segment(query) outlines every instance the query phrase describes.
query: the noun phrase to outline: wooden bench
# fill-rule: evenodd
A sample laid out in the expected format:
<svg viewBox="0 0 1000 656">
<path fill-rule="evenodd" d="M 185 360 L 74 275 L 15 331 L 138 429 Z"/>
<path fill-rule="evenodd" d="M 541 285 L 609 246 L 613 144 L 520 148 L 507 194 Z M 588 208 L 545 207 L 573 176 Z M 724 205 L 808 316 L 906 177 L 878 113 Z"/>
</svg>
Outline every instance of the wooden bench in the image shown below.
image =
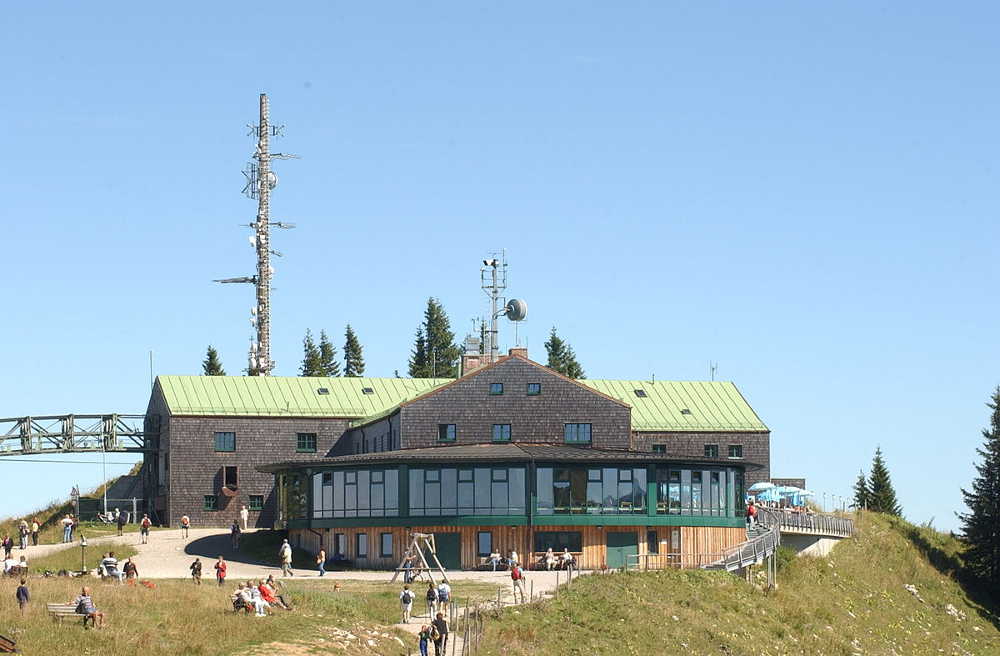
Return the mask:
<svg viewBox="0 0 1000 656">
<path fill-rule="evenodd" d="M 20 649 L 17 649 L 15 641 L 5 636 L 0 635 L 0 652 L 5 653 L 20 653 Z"/>
<path fill-rule="evenodd" d="M 74 604 L 68 604 L 46 603 L 47 613 L 52 617 L 53 621 L 57 621 L 61 624 L 63 619 L 68 617 L 73 618 L 82 618 L 84 626 L 86 626 L 87 616 L 76 612 L 76 608 Z"/>
</svg>

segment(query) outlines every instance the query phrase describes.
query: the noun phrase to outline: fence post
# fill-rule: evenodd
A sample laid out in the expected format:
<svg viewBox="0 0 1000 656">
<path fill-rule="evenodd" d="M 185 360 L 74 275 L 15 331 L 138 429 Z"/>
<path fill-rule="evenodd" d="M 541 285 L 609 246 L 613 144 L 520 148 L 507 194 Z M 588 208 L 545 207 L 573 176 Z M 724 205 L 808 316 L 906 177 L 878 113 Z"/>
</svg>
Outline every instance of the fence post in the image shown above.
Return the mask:
<svg viewBox="0 0 1000 656">
<path fill-rule="evenodd" d="M 534 598 L 533 591 L 533 578 L 530 582 L 529 601 L 529 603 L 533 602 Z"/>
</svg>

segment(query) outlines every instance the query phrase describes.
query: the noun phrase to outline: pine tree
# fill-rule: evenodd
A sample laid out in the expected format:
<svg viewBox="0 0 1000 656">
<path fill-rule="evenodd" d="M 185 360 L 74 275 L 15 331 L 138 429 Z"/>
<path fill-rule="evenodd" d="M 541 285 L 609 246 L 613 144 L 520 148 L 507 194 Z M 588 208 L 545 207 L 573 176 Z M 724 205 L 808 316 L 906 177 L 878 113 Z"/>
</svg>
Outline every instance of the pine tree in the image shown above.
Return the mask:
<svg viewBox="0 0 1000 656">
<path fill-rule="evenodd" d="M 226 374 L 221 364 L 217 350 L 210 344 L 207 348 L 207 352 L 205 360 L 203 360 L 203 375 L 208 376 L 225 376 Z"/>
<path fill-rule="evenodd" d="M 579 379 L 585 378 L 584 370 L 578 362 L 573 348 L 557 335 L 555 327 L 550 330 L 549 340 L 544 343 L 548 356 L 547 366 L 552 369 L 570 378 Z"/>
<path fill-rule="evenodd" d="M 897 501 L 896 494 L 892 485 L 889 474 L 880 447 L 876 449 L 868 482 L 868 509 L 876 512 L 880 512 L 898 516 L 902 516 L 902 511 Z"/>
<path fill-rule="evenodd" d="M 990 428 L 982 431 L 985 442 L 983 448 L 977 448 L 977 452 L 982 459 L 981 463 L 976 465 L 978 476 L 973 480 L 971 491 L 961 490 L 965 503 L 969 509 L 968 513 L 958 514 L 967 546 L 964 555 L 967 571 L 991 590 L 1000 589 L 1000 387 L 997 387 L 987 405 L 992 410 Z"/>
<path fill-rule="evenodd" d="M 322 364 L 322 359 L 320 350 L 314 341 L 310 330 L 307 328 L 303 341 L 303 358 L 300 370 L 300 375 L 304 377 L 309 376 L 325 376 Z"/>
<path fill-rule="evenodd" d="M 449 320 L 440 301 L 432 297 L 428 301 L 424 316 L 424 322 L 418 329 L 414 346 L 409 365 L 409 376 L 423 378 L 436 377 L 440 378 L 457 377 L 459 360 L 461 352 L 452 333 Z"/>
<path fill-rule="evenodd" d="M 854 485 L 854 499 L 853 504 L 856 510 L 861 510 L 866 509 L 868 505 L 870 492 L 869 491 L 867 481 L 863 470 L 859 471 L 859 475 Z"/>
<path fill-rule="evenodd" d="M 345 366 L 344 375 L 347 377 L 360 377 L 364 375 L 365 363 L 364 363 L 362 347 L 352 327 L 348 324 L 345 331 L 345 337 L 344 354 Z"/>
<path fill-rule="evenodd" d="M 321 329 L 319 345 L 321 376 L 337 377 L 341 374 L 340 364 L 336 357 L 336 351 L 325 332 Z"/>
</svg>

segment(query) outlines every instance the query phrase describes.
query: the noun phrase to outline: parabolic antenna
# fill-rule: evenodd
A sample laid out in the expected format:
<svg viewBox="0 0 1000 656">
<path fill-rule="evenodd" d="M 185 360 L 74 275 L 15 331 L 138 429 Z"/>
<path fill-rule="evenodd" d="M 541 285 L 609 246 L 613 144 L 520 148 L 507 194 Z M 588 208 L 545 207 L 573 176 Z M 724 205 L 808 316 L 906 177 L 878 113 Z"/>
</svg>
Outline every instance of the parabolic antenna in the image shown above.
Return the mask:
<svg viewBox="0 0 1000 656">
<path fill-rule="evenodd" d="M 275 189 L 278 184 L 278 176 L 272 171 L 268 171 L 268 177 L 269 187 L 271 190 Z"/>
<path fill-rule="evenodd" d="M 505 308 L 505 317 L 512 321 L 521 321 L 526 318 L 527 310 L 527 305 L 525 301 L 518 299 L 511 299 L 507 304 Z"/>
</svg>

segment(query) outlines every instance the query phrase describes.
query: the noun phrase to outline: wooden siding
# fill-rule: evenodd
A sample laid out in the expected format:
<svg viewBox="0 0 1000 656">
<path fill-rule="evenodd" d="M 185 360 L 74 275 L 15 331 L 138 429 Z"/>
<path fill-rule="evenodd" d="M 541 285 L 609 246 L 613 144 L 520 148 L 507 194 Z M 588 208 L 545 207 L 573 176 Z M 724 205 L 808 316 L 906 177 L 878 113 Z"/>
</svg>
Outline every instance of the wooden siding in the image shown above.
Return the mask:
<svg viewBox="0 0 1000 656">
<path fill-rule="evenodd" d="M 738 527 L 679 527 L 661 526 L 650 528 L 643 526 L 604 527 L 590 526 L 545 526 L 536 528 L 500 526 L 421 526 L 410 529 L 428 533 L 460 533 L 460 553 L 462 569 L 473 569 L 479 566 L 480 558 L 477 553 L 477 532 L 484 531 L 493 533 L 493 548 L 507 557 L 512 549 L 517 551 L 525 567 L 535 558 L 532 543 L 533 531 L 580 532 L 583 550 L 578 560 L 582 569 L 601 569 L 607 565 L 607 534 L 611 532 L 629 532 L 635 534 L 640 556 L 648 554 L 647 531 L 655 531 L 658 543 L 658 553 L 663 555 L 681 553 L 684 566 L 697 566 L 701 563 L 695 556 L 703 554 L 716 554 L 745 540 L 745 529 Z M 360 569 L 392 569 L 398 566 L 403 552 L 410 544 L 410 531 L 403 527 L 321 528 L 323 548 L 332 559 L 334 534 L 345 533 L 347 545 L 347 556 Z M 290 530 L 292 544 L 315 554 L 320 546 L 320 536 L 307 529 Z M 393 555 L 385 559 L 379 555 L 381 533 L 391 533 L 393 537 Z M 368 558 L 357 559 L 357 537 L 360 532 L 368 535 Z M 677 545 L 673 539 L 675 530 L 680 541 Z"/>
</svg>

